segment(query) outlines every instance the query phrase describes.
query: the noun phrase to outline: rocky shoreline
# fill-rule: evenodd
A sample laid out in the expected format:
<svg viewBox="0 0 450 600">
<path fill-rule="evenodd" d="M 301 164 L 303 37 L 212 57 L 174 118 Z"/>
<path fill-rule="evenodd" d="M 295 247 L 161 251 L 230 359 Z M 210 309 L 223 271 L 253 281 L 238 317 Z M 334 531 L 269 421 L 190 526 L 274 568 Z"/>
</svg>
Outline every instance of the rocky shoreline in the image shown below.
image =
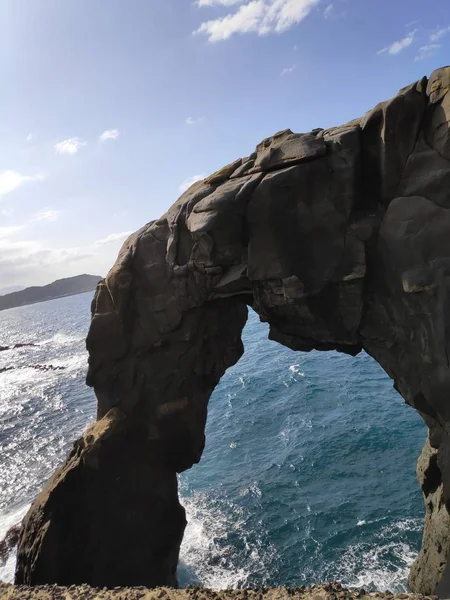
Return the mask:
<svg viewBox="0 0 450 600">
<path fill-rule="evenodd" d="M 314 586 L 310 588 L 288 589 L 284 587 L 217 591 L 195 587 L 179 590 L 164 587 L 153 589 L 141 587 L 128 588 L 124 587 L 118 587 L 114 589 L 100 589 L 92 588 L 86 585 L 65 587 L 50 585 L 27 587 L 0 583 L 0 600 L 289 600 L 435 600 L 437 596 L 425 596 L 412 593 L 393 594 L 389 592 L 366 593 L 363 589 L 346 589 L 336 582 Z"/>
</svg>

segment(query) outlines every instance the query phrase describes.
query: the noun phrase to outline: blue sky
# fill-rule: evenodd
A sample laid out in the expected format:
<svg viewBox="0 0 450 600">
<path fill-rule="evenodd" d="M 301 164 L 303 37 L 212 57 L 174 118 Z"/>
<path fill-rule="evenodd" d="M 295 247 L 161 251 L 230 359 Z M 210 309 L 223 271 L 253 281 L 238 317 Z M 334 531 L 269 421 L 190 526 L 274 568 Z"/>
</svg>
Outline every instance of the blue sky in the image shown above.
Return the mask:
<svg viewBox="0 0 450 600">
<path fill-rule="evenodd" d="M 360 115 L 407 84 L 448 63 L 450 47 L 450 2 L 444 0 L 140 0 L 0 0 L 0 61 L 2 88 L 0 107 L 0 291 L 49 282 L 57 278 L 85 272 L 105 275 L 127 233 L 160 216 L 177 198 L 186 182 L 207 174 L 238 157 L 248 154 L 262 138 L 287 127 L 297 132 L 340 124 Z"/>
</svg>

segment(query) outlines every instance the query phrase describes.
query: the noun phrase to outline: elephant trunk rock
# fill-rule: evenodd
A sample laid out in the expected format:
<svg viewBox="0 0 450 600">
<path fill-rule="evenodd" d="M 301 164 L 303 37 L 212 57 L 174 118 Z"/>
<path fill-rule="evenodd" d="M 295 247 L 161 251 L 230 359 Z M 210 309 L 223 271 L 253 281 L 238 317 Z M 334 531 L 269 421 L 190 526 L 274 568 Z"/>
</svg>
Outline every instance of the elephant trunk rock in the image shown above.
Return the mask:
<svg viewBox="0 0 450 600">
<path fill-rule="evenodd" d="M 427 506 L 424 546 L 411 574 L 411 588 L 428 594 L 445 585 L 448 551 L 450 491 L 450 369 L 449 365 L 450 315 L 448 308 L 450 293 L 450 68 L 443 68 L 401 90 L 397 96 L 344 126 L 302 134 L 284 130 L 261 142 L 250 156 L 235 161 L 187 190 L 161 219 L 148 223 L 125 242 L 113 268 L 98 286 L 92 306 L 92 320 L 87 342 L 89 361 L 88 384 L 94 387 L 98 402 L 98 420 L 77 443 L 65 464 L 54 474 L 24 520 L 19 543 L 16 582 L 30 585 L 48 583 L 108 586 L 173 584 L 186 517 L 178 501 L 176 475 L 201 459 L 209 397 L 226 369 L 237 361 L 243 352 L 241 337 L 249 304 L 270 327 L 270 338 L 295 350 L 336 350 L 354 355 L 364 349 L 384 368 L 407 403 L 420 412 L 429 427 L 430 439 L 419 468 Z"/>
</svg>

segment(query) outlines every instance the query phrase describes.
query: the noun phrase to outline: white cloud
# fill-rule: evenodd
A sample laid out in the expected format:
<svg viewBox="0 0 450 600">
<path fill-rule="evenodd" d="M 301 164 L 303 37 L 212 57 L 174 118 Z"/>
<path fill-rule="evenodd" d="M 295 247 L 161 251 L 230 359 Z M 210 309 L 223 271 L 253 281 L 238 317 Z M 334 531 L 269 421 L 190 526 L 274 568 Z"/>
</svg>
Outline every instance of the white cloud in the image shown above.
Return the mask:
<svg viewBox="0 0 450 600">
<path fill-rule="evenodd" d="M 203 22 L 195 33 L 202 33 L 207 35 L 210 42 L 225 40 L 237 33 L 255 33 L 259 35 L 266 35 L 272 33 L 281 33 L 301 22 L 321 0 L 252 0 L 240 6 L 235 12 L 211 21 Z"/>
<path fill-rule="evenodd" d="M 0 240 L 3 238 L 9 238 L 15 234 L 19 231 L 20 231 L 24 228 L 23 224 L 18 226 L 2 227 L 0 227 Z"/>
<path fill-rule="evenodd" d="M 59 217 L 61 213 L 61 211 L 59 211 L 51 209 L 44 209 L 35 214 L 33 220 L 36 221 L 52 221 L 50 222 L 56 221 Z"/>
<path fill-rule="evenodd" d="M 430 41 L 432 42 L 436 42 L 446 35 L 450 32 L 450 26 L 448 26 L 448 27 L 437 30 L 437 31 L 430 35 Z"/>
<path fill-rule="evenodd" d="M 408 33 L 406 37 L 393 43 L 390 45 L 378 51 L 377 54 L 380 55 L 385 53 L 391 55 L 395 55 L 410 46 L 413 42 L 416 34 L 418 30 L 416 29 Z"/>
<path fill-rule="evenodd" d="M 195 183 L 204 179 L 206 177 L 203 175 L 198 174 L 200 175 L 195 175 L 187 178 L 180 184 L 178 189 L 180 193 L 183 193 L 188 189 Z"/>
<path fill-rule="evenodd" d="M 94 243 L 95 246 L 99 246 L 112 243 L 120 240 L 124 240 L 133 232 L 129 231 L 124 232 L 116 233 L 111 234 L 104 238 L 96 241 Z"/>
<path fill-rule="evenodd" d="M 186 120 L 186 124 L 190 126 L 192 126 L 194 125 L 202 122 L 205 121 L 205 117 L 203 116 L 202 116 L 194 118 L 195 117 L 187 117 Z"/>
<path fill-rule="evenodd" d="M 75 247 L 61 248 L 49 248 L 39 240 L 14 240 L 9 237 L 0 238 L 0 270 L 2 274 L 2 283 L 13 285 L 20 283 L 27 285 L 36 278 L 36 271 L 42 277 L 46 270 L 50 273 L 45 277 L 43 283 L 49 283 L 56 276 L 51 274 L 55 267 L 61 268 L 58 275 L 63 274 L 62 266 L 66 267 L 70 263 L 93 257 L 92 248 L 79 248 Z"/>
<path fill-rule="evenodd" d="M 258 31 L 265 11 L 267 7 L 265 3 L 260 0 L 254 0 L 248 4 L 241 6 L 237 12 L 218 19 L 205 22 L 201 24 L 196 33 L 206 33 L 210 42 L 214 42 L 227 39 L 232 35 L 236 33 L 245 33 Z"/>
<path fill-rule="evenodd" d="M 424 60 L 429 58 L 434 55 L 436 51 L 440 48 L 440 44 L 431 44 L 420 47 L 417 55 L 414 60 L 417 61 Z"/>
<path fill-rule="evenodd" d="M 0 228 L 0 272 L 2 276 L 2 285 L 7 287 L 14 286 L 26 287 L 30 285 L 43 285 L 62 277 L 67 277 L 83 273 L 104 275 L 113 264 L 124 238 L 128 236 L 130 232 L 112 234 L 102 240 L 80 246 L 70 246 L 64 247 L 51 245 L 44 240 L 38 239 L 23 238 L 18 232 L 22 229 L 30 230 L 32 221 L 26 225 Z"/>
<path fill-rule="evenodd" d="M 291 73 L 295 70 L 296 66 L 297 65 L 292 65 L 291 67 L 285 68 L 281 71 L 281 76 L 283 76 Z"/>
<path fill-rule="evenodd" d="M 333 11 L 333 4 L 329 4 L 326 8 L 324 12 L 324 16 L 326 19 L 330 17 Z"/>
<path fill-rule="evenodd" d="M 31 142 L 33 138 L 32 132 L 31 134 L 30 132 L 26 138 L 26 141 L 29 142 Z"/>
<path fill-rule="evenodd" d="M 42 181 L 45 179 L 44 175 L 40 174 L 32 176 L 23 175 L 15 171 L 11 170 L 7 170 L 0 173 L 0 196 L 3 196 L 14 191 L 19 188 L 25 184 L 33 182 Z"/>
<path fill-rule="evenodd" d="M 99 137 L 100 142 L 104 142 L 108 140 L 115 140 L 119 137 L 120 133 L 118 129 L 107 129 L 109 130 L 105 130 Z"/>
<path fill-rule="evenodd" d="M 86 145 L 86 142 L 81 140 L 77 137 L 73 137 L 63 141 L 56 143 L 54 147 L 56 152 L 60 154 L 65 154 L 72 155 L 77 153 L 80 149 Z"/>
</svg>

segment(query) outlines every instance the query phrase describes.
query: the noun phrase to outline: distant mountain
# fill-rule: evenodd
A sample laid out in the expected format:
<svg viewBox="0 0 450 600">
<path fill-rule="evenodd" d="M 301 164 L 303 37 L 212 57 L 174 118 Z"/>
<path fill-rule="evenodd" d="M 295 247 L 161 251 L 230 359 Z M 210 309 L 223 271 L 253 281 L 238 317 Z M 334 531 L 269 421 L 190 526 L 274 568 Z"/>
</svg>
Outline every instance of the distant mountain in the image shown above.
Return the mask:
<svg viewBox="0 0 450 600">
<path fill-rule="evenodd" d="M 0 296 L 1 296 L 18 291 L 20 291 L 24 289 L 24 286 L 8 286 L 0 288 Z"/>
<path fill-rule="evenodd" d="M 30 287 L 20 291 L 0 296 L 0 310 L 3 310 L 14 307 L 41 302 L 52 299 L 93 291 L 102 277 L 85 274 L 77 276 L 61 279 L 45 286 L 38 286 Z"/>
</svg>

